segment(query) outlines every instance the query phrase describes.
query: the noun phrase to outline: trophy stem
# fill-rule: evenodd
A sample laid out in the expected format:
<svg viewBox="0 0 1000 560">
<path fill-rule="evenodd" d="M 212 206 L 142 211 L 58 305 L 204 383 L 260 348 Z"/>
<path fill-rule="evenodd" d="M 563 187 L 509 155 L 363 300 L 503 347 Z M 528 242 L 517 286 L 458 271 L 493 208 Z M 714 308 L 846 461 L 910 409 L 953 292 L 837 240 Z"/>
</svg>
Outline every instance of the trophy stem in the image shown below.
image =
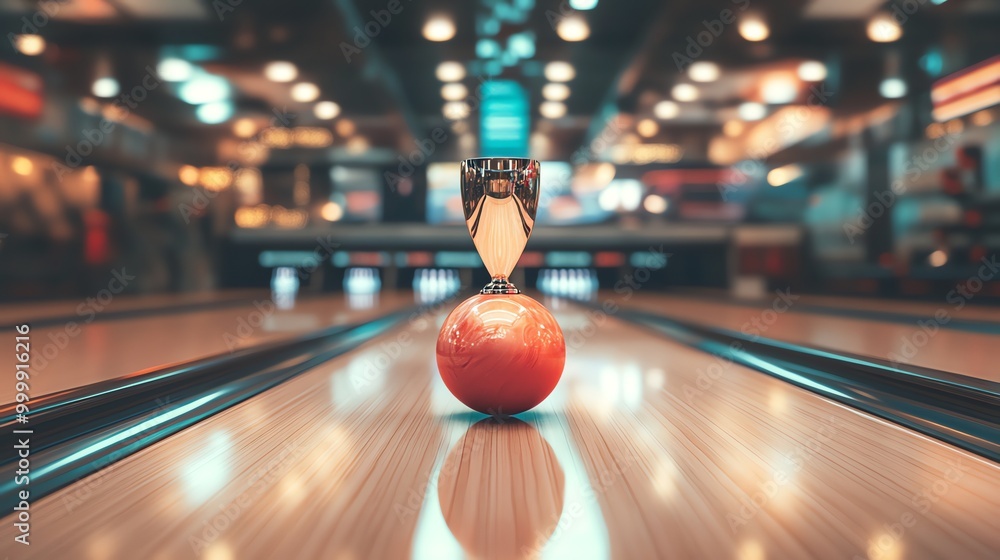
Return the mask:
<svg viewBox="0 0 1000 560">
<path fill-rule="evenodd" d="M 519 289 L 507 280 L 506 276 L 501 275 L 497 275 L 485 286 L 481 289 L 480 294 L 489 294 L 493 295 L 500 294 L 508 295 L 521 293 Z"/>
</svg>

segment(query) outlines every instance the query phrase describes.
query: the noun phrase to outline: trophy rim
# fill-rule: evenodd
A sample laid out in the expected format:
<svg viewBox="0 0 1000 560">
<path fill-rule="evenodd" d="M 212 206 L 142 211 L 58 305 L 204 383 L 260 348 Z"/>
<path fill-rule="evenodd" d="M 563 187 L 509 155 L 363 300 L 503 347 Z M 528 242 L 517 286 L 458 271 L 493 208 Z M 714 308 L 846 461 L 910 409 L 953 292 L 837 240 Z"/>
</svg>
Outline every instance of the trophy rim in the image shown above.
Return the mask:
<svg viewBox="0 0 1000 560">
<path fill-rule="evenodd" d="M 532 158 L 520 157 L 510 157 L 501 156 L 497 157 L 486 157 L 468 158 L 463 161 L 463 166 L 467 167 L 472 167 L 481 172 L 487 172 L 508 173 L 514 171 L 522 171 L 529 168 L 541 166 L 539 161 Z M 491 169 L 480 164 L 483 162 L 495 161 L 500 160 L 515 162 L 517 163 L 513 166 L 504 169 Z"/>
</svg>

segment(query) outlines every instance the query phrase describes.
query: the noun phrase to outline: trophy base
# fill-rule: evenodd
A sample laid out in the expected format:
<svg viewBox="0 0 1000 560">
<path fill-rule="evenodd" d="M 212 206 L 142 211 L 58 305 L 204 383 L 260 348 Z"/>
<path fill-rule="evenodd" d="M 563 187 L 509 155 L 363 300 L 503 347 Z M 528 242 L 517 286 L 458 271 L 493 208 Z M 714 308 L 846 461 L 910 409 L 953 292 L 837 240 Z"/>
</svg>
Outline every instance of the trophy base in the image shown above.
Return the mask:
<svg viewBox="0 0 1000 560">
<path fill-rule="evenodd" d="M 488 284 L 481 289 L 480 294 L 486 294 L 493 295 L 502 294 L 509 295 L 522 293 L 516 287 L 505 278 L 493 278 Z"/>
</svg>

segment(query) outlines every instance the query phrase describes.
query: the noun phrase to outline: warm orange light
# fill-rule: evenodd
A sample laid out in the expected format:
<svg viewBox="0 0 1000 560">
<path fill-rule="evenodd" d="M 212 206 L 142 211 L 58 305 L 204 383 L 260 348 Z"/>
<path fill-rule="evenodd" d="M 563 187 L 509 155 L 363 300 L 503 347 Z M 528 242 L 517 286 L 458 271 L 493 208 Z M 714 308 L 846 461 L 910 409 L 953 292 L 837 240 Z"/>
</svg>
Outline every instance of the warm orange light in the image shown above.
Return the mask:
<svg viewBox="0 0 1000 560">
<path fill-rule="evenodd" d="M 17 156 L 13 158 L 12 165 L 12 169 L 17 175 L 26 176 L 30 175 L 34 169 L 34 163 L 29 159 L 22 156 Z"/>
</svg>

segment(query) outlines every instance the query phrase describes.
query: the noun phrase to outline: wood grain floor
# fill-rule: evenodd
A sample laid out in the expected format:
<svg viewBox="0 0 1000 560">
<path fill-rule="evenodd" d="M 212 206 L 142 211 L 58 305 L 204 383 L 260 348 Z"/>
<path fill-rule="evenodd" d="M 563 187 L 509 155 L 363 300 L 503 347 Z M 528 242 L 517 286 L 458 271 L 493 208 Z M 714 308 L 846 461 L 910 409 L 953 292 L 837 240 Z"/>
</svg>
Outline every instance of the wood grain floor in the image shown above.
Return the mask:
<svg viewBox="0 0 1000 560">
<path fill-rule="evenodd" d="M 1000 466 L 737 365 L 728 364 L 612 318 L 551 301 L 567 337 L 567 365 L 561 385 L 540 407 L 519 420 L 483 421 L 454 400 L 437 377 L 432 350 L 442 315 L 415 320 L 369 344 L 207 420 L 32 505 L 32 547 L 9 552 L 16 558 L 150 559 L 336 558 L 733 558 L 741 560 L 772 558 L 993 558 L 1000 547 Z M 0 525 L 0 539 L 10 544 L 14 530 L 7 516 Z"/>
<path fill-rule="evenodd" d="M 89 315 L 81 318 L 77 329 L 68 330 L 64 324 L 31 329 L 33 368 L 31 383 L 32 395 L 37 396 L 117 377 L 151 367 L 193 359 L 316 330 L 335 324 L 358 321 L 413 303 L 412 295 L 388 293 L 381 297 L 378 307 L 352 308 L 348 300 L 342 297 L 300 300 L 295 309 L 283 310 L 268 307 L 269 299 L 265 296 L 260 298 L 263 313 L 252 304 L 186 313 L 147 316 L 110 321 L 83 322 Z M 0 402 L 13 402 L 15 390 L 13 383 L 0 384 Z M 0 356 L 0 364 L 6 365 L 8 371 L 14 371 L 13 352 Z"/>
</svg>

